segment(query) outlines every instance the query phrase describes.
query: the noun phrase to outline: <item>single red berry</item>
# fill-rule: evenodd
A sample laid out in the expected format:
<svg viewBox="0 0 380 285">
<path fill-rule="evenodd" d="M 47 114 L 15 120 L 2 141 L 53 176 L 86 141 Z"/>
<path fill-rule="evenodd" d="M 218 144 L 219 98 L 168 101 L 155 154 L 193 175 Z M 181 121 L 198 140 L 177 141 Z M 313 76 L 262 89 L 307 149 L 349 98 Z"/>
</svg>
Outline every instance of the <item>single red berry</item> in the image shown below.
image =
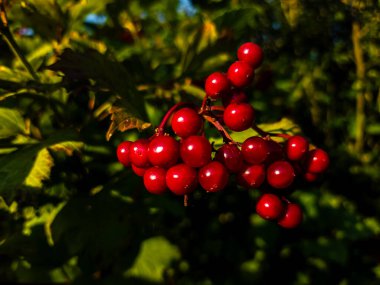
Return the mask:
<svg viewBox="0 0 380 285">
<path fill-rule="evenodd" d="M 222 97 L 222 103 L 224 107 L 226 107 L 231 104 L 249 103 L 248 102 L 248 98 L 246 94 L 242 91 L 240 90 L 236 90 L 229 94 L 224 94 Z"/>
<path fill-rule="evenodd" d="M 305 169 L 306 167 L 306 172 L 315 173 L 323 173 L 328 167 L 330 162 L 328 154 L 324 150 L 320 149 L 314 149 L 310 151 L 309 151 L 307 155 Z"/>
<path fill-rule="evenodd" d="M 133 171 L 136 175 L 141 177 L 144 176 L 145 173 L 148 168 L 150 168 L 150 167 L 149 163 L 148 166 L 144 167 L 139 167 L 133 164 L 132 165 L 131 164 L 132 168 Z"/>
<path fill-rule="evenodd" d="M 185 107 L 181 109 L 174 113 L 173 117 L 171 121 L 171 125 L 174 132 L 177 136 L 184 138 L 192 135 L 196 135 L 201 130 L 203 122 L 202 118 L 194 109 Z"/>
<path fill-rule="evenodd" d="M 229 175 L 227 168 L 221 163 L 217 161 L 213 161 L 200 168 L 198 175 L 198 180 L 203 189 L 204 189 L 208 192 L 218 192 L 224 189 L 228 183 Z"/>
<path fill-rule="evenodd" d="M 254 77 L 254 71 L 253 69 L 247 62 L 243 61 L 237 61 L 230 65 L 230 66 L 227 73 L 227 76 L 232 85 L 239 88 L 243 88 L 249 85 L 252 81 Z"/>
<path fill-rule="evenodd" d="M 126 167 L 127 167 L 131 166 L 130 155 L 130 150 L 129 152 L 130 145 L 133 143 L 130 141 L 124 141 L 119 144 L 117 148 L 117 155 L 118 161 Z"/>
<path fill-rule="evenodd" d="M 223 94 L 227 93 L 230 89 L 230 84 L 225 74 L 220 72 L 215 72 L 213 73 L 207 77 L 205 84 L 205 89 L 207 96 L 212 97 L 210 98 L 216 99 L 220 97 Z"/>
<path fill-rule="evenodd" d="M 247 188 L 258 188 L 261 186 L 265 179 L 265 167 L 262 163 L 258 165 L 247 165 L 237 176 L 237 181 L 240 186 Z"/>
<path fill-rule="evenodd" d="M 198 182 L 197 177 L 197 171 L 193 168 L 187 165 L 182 163 L 183 164 L 178 164 L 168 169 L 166 175 L 166 184 L 170 191 L 177 195 L 184 195 L 193 192 L 196 187 Z"/>
<path fill-rule="evenodd" d="M 248 138 L 243 142 L 241 150 L 244 159 L 247 163 L 252 164 L 260 164 L 264 162 L 267 158 L 269 154 L 269 148 L 267 142 L 267 141 L 262 138 L 257 136 L 253 136 Z"/>
<path fill-rule="evenodd" d="M 289 160 L 296 161 L 302 159 L 307 152 L 309 148 L 309 144 L 306 138 L 302 136 L 298 135 L 296 135 L 291 137 L 286 141 L 285 148 L 285 152 Z"/>
<path fill-rule="evenodd" d="M 309 182 L 313 182 L 317 180 L 319 176 L 317 173 L 313 173 L 307 172 L 303 174 L 303 177 L 305 181 Z"/>
<path fill-rule="evenodd" d="M 285 161 L 276 161 L 269 166 L 267 170 L 267 180 L 268 182 L 272 187 L 280 189 L 289 187 L 292 184 L 295 177 L 295 173 L 293 168 L 291 164 L 289 162 Z"/>
<path fill-rule="evenodd" d="M 216 160 L 222 163 L 227 168 L 229 172 L 234 173 L 236 173 L 240 171 L 244 166 L 243 157 L 240 150 L 239 149 L 236 145 L 237 144 L 224 144 L 223 146 L 218 149 L 215 156 L 215 160 Z"/>
<path fill-rule="evenodd" d="M 149 140 L 147 139 L 138 139 L 137 141 L 133 142 L 130 146 L 130 160 L 132 164 L 138 167 L 147 167 L 149 164 L 148 156 Z"/>
<path fill-rule="evenodd" d="M 167 168 L 175 164 L 179 157 L 179 144 L 174 138 L 170 136 L 161 135 L 153 138 L 149 144 L 148 158 L 150 162 L 153 166 L 157 166 Z"/>
<path fill-rule="evenodd" d="M 254 68 L 256 68 L 260 66 L 263 60 L 263 52 L 260 46 L 256 44 L 251 42 L 249 42 L 242 44 L 239 48 L 237 54 L 238 59 L 241 61 L 247 62 L 249 64 Z"/>
<path fill-rule="evenodd" d="M 211 155 L 212 149 L 211 145 L 207 138 L 203 136 L 191 136 L 182 140 L 180 144 L 180 155 L 184 163 L 192 167 L 196 168 L 201 167 L 208 163 L 211 159 Z"/>
<path fill-rule="evenodd" d="M 281 145 L 275 141 L 271 140 L 266 140 L 267 145 L 269 152 L 268 156 L 265 162 L 269 164 L 270 163 L 283 159 L 283 149 Z"/>
<path fill-rule="evenodd" d="M 251 127 L 254 121 L 255 117 L 255 113 L 253 108 L 250 104 L 246 103 L 239 104 L 231 104 L 226 107 L 224 111 L 223 119 L 226 126 L 233 131 L 239 132 L 247 129 Z"/>
<path fill-rule="evenodd" d="M 268 194 L 263 194 L 259 199 L 256 205 L 256 211 L 259 216 L 265 219 L 269 220 L 273 220 L 277 219 L 282 215 L 284 211 L 284 207 L 282 202 L 279 197 L 273 194 L 266 193 Z"/>
<path fill-rule="evenodd" d="M 281 226 L 285 228 L 290 229 L 295 228 L 300 225 L 303 219 L 303 213 L 301 208 L 298 204 L 292 203 L 288 203 L 285 207 L 284 213 L 282 217 L 279 218 L 278 223 Z"/>
<path fill-rule="evenodd" d="M 166 181 L 166 170 L 162 168 L 156 166 L 150 168 L 145 171 L 143 178 L 144 185 L 148 192 L 149 192 L 153 194 L 161 194 L 165 193 L 167 188 Z"/>
</svg>

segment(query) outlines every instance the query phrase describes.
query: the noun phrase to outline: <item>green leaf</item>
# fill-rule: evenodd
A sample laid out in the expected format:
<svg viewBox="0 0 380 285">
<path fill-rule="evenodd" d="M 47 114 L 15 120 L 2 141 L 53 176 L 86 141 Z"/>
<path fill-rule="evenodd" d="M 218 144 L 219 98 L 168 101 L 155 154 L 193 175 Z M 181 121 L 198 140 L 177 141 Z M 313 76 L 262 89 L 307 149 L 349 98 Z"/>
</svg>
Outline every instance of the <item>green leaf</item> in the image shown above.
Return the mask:
<svg viewBox="0 0 380 285">
<path fill-rule="evenodd" d="M 166 239 L 160 236 L 147 239 L 142 243 L 140 251 L 138 256 L 136 259 L 134 264 L 131 269 L 128 270 L 125 275 L 129 277 L 135 277 L 139 278 L 146 279 L 153 282 L 163 282 L 163 274 L 164 270 L 170 266 L 170 263 L 180 258 L 180 253 L 178 247 L 172 244 Z"/>
<path fill-rule="evenodd" d="M 24 120 L 19 111 L 18 111 L 14 109 L 0 108 L 0 139 L 2 139 L 14 136 L 18 134 L 25 134 L 26 130 L 25 129 L 25 125 Z"/>
<path fill-rule="evenodd" d="M 28 175 L 25 180 L 24 184 L 27 186 L 35 188 L 41 188 L 43 185 L 43 181 L 49 178 L 50 176 L 51 169 L 54 164 L 53 158 L 52 157 L 46 147 L 38 152 L 37 156 L 31 169 Z"/>
</svg>

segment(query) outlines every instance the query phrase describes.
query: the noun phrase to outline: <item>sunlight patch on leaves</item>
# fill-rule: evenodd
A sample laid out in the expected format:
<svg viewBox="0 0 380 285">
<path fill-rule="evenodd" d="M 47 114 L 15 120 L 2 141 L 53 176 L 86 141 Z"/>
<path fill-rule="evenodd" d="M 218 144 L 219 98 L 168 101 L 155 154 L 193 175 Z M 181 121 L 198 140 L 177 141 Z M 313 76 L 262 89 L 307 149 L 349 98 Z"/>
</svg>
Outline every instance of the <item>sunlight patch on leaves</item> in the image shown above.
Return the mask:
<svg viewBox="0 0 380 285">
<path fill-rule="evenodd" d="M 52 157 L 46 147 L 38 152 L 37 156 L 31 169 L 28 175 L 25 180 L 24 185 L 31 187 L 37 188 L 41 188 L 43 185 L 43 181 L 48 179 L 50 177 L 51 169 L 54 164 L 53 158 Z"/>
<path fill-rule="evenodd" d="M 24 120 L 19 111 L 13 109 L 1 108 L 0 109 L 0 139 L 2 139 L 17 135 L 17 134 L 21 134 L 25 133 L 25 125 Z"/>
</svg>

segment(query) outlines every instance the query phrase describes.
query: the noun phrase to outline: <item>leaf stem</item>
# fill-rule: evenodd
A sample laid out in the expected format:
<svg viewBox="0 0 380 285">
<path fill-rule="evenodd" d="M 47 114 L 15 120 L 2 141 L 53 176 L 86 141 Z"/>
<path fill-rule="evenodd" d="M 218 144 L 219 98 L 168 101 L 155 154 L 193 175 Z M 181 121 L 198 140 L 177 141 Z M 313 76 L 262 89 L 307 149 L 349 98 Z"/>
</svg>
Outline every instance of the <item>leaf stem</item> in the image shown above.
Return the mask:
<svg viewBox="0 0 380 285">
<path fill-rule="evenodd" d="M 35 72 L 30 64 L 22 53 L 21 49 L 20 48 L 14 39 L 13 35 L 10 31 L 8 24 L 7 15 L 5 9 L 5 5 L 4 0 L 0 0 L 0 33 L 3 37 L 5 41 L 8 45 L 11 50 L 14 54 L 23 64 L 35 81 L 39 81 L 39 78 L 36 72 Z"/>
<path fill-rule="evenodd" d="M 225 143 L 232 142 L 234 142 L 232 138 L 229 134 L 220 123 L 213 115 L 205 114 L 203 114 L 203 118 L 209 122 L 219 131 L 222 136 Z"/>
</svg>

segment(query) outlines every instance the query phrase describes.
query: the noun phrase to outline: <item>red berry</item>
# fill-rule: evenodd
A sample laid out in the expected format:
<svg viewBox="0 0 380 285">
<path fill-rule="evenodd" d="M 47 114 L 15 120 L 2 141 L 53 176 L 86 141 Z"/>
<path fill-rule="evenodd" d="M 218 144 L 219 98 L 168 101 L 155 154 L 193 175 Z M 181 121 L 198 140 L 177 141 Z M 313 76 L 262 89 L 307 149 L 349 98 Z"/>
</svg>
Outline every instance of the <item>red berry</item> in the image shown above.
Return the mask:
<svg viewBox="0 0 380 285">
<path fill-rule="evenodd" d="M 239 149 L 235 144 L 226 144 L 221 147 L 217 151 L 214 159 L 220 162 L 232 173 L 236 173 L 240 171 L 243 167 L 244 166 L 243 157 L 240 150 Z"/>
<path fill-rule="evenodd" d="M 271 140 L 266 140 L 267 145 L 269 150 L 269 154 L 265 162 L 266 163 L 271 163 L 275 161 L 280 160 L 283 158 L 283 150 L 281 145 L 275 141 Z"/>
<path fill-rule="evenodd" d="M 120 143 L 117 148 L 117 155 L 118 161 L 126 167 L 128 167 L 131 165 L 130 156 L 130 150 L 129 152 L 130 145 L 133 143 L 130 141 L 125 141 L 121 143 Z"/>
<path fill-rule="evenodd" d="M 196 168 L 201 167 L 208 163 L 211 159 L 211 155 L 212 149 L 211 145 L 207 138 L 203 136 L 191 136 L 181 141 L 180 147 L 180 155 L 184 163 L 192 167 Z"/>
<path fill-rule="evenodd" d="M 233 131 L 239 132 L 247 129 L 251 127 L 254 121 L 255 117 L 254 109 L 250 104 L 246 103 L 242 103 L 240 104 L 232 104 L 228 105 L 224 112 L 223 119 L 226 126 Z"/>
<path fill-rule="evenodd" d="M 246 166 L 246 168 L 237 175 L 237 180 L 238 184 L 246 188 L 258 188 L 261 186 L 265 179 L 265 166 L 261 164 L 259 165 L 250 165 Z"/>
<path fill-rule="evenodd" d="M 321 173 L 325 171 L 329 165 L 330 160 L 328 154 L 324 150 L 320 149 L 314 149 L 310 151 L 309 151 L 307 155 L 306 164 L 305 169 L 306 167 L 306 172 L 317 173 Z"/>
<path fill-rule="evenodd" d="M 291 185 L 294 179 L 295 175 L 294 170 L 292 166 L 289 162 L 285 161 L 276 161 L 269 166 L 267 170 L 267 180 L 270 185 L 275 188 L 282 189 L 282 188 L 286 188 Z"/>
<path fill-rule="evenodd" d="M 221 163 L 217 161 L 212 161 L 201 168 L 198 173 L 198 178 L 199 182 L 203 189 L 204 189 L 208 192 L 218 192 L 224 189 L 228 183 L 229 175 L 228 171 L 225 166 Z"/>
<path fill-rule="evenodd" d="M 177 195 L 184 195 L 193 192 L 196 187 L 198 182 L 197 179 L 197 171 L 193 168 L 187 165 L 182 163 L 183 164 L 178 164 L 168 169 L 166 175 L 166 184 L 170 191 Z"/>
<path fill-rule="evenodd" d="M 150 162 L 153 166 L 157 166 L 167 168 L 175 164 L 179 157 L 179 144 L 173 137 L 169 136 L 160 135 L 153 138 L 149 145 L 148 157 Z"/>
<path fill-rule="evenodd" d="M 133 171 L 136 175 L 141 177 L 144 176 L 144 175 L 146 171 L 150 166 L 149 165 L 146 167 L 137 167 L 136 165 L 132 164 L 132 169 Z"/>
<path fill-rule="evenodd" d="M 188 136 L 195 135 L 199 132 L 202 127 L 203 122 L 202 119 L 194 109 L 190 108 L 183 108 L 174 113 L 171 123 L 171 125 L 173 130 L 176 135 L 183 138 Z"/>
<path fill-rule="evenodd" d="M 260 46 L 251 42 L 247 42 L 240 46 L 238 50 L 237 55 L 238 59 L 241 61 L 247 62 L 249 64 L 254 68 L 256 68 L 260 66 L 262 62 L 263 58 L 263 52 Z"/>
<path fill-rule="evenodd" d="M 155 166 L 150 168 L 145 171 L 143 179 L 144 185 L 147 190 L 148 191 L 153 194 L 163 194 L 166 190 L 167 189 L 166 182 L 166 170 L 162 168 L 158 167 Z"/>
<path fill-rule="evenodd" d="M 148 139 L 138 139 L 137 141 L 133 142 L 130 146 L 130 160 L 132 164 L 138 167 L 145 167 L 149 165 L 148 155 L 149 141 Z"/>
<path fill-rule="evenodd" d="M 225 74 L 220 72 L 215 72 L 208 76 L 206 80 L 205 85 L 205 89 L 207 96 L 212 97 L 210 98 L 216 99 L 220 97 L 223 94 L 228 92 L 230 88 L 230 84 Z"/>
<path fill-rule="evenodd" d="M 290 203 L 285 206 L 284 215 L 278 220 L 278 224 L 283 227 L 288 229 L 295 228 L 301 224 L 303 217 L 303 213 L 301 207 L 297 204 L 293 203 Z"/>
<path fill-rule="evenodd" d="M 252 81 L 254 77 L 254 71 L 253 69 L 247 62 L 243 61 L 237 61 L 230 65 L 230 66 L 227 73 L 227 76 L 233 86 L 240 88 L 242 88 L 248 86 Z"/>
<path fill-rule="evenodd" d="M 222 103 L 224 107 L 226 107 L 230 104 L 235 104 L 246 103 L 248 102 L 248 98 L 246 94 L 242 91 L 238 90 L 236 90 L 231 93 L 233 94 L 224 94 L 222 97 Z"/>
<path fill-rule="evenodd" d="M 269 154 L 269 148 L 267 142 L 267 141 L 260 137 L 256 136 L 247 139 L 243 142 L 241 150 L 242 152 L 243 157 L 246 162 L 250 164 L 259 164 L 264 162 L 267 158 Z"/>
<path fill-rule="evenodd" d="M 305 154 L 308 151 L 309 145 L 308 141 L 302 136 L 297 135 L 290 137 L 287 141 L 285 145 L 285 152 L 287 156 L 288 159 L 294 161 L 300 160 Z"/>
<path fill-rule="evenodd" d="M 259 199 L 256 205 L 256 211 L 259 216 L 265 219 L 269 220 L 273 220 L 277 219 L 283 214 L 284 208 L 283 204 L 279 197 L 273 194 L 263 194 Z"/>
<path fill-rule="evenodd" d="M 305 181 L 309 182 L 313 182 L 317 180 L 319 176 L 318 174 L 314 173 L 307 172 L 303 174 L 303 177 Z"/>
</svg>

